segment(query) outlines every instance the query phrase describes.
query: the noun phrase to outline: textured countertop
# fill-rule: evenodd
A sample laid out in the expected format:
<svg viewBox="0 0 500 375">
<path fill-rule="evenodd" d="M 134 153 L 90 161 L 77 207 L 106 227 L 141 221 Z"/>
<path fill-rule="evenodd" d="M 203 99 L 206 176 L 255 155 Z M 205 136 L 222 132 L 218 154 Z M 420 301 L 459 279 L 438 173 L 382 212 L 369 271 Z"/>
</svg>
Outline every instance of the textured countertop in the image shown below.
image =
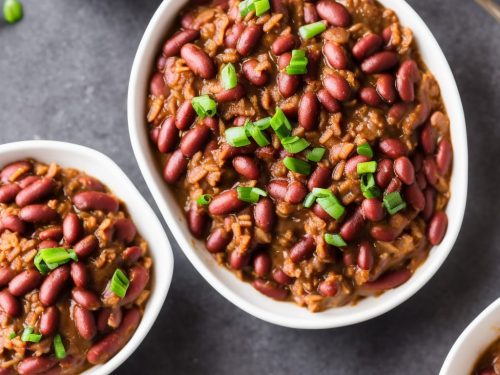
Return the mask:
<svg viewBox="0 0 500 375">
<path fill-rule="evenodd" d="M 462 97 L 467 121 L 470 160 L 467 210 L 461 233 L 451 254 L 437 274 L 413 298 L 381 317 L 350 327 L 318 331 L 304 331 L 278 327 L 252 317 L 225 300 L 195 271 L 170 235 L 175 255 L 174 277 L 167 300 L 155 325 L 135 354 L 116 371 L 123 374 L 437 374 L 453 342 L 471 320 L 500 295 L 500 238 L 499 159 L 500 123 L 500 25 L 471 0 L 409 0 L 436 37 L 450 63 Z M 10 27 L 0 22 L 0 143 L 29 139 L 50 139 L 74 142 L 92 147 L 107 154 L 121 166 L 158 213 L 134 159 L 127 132 L 126 97 L 129 74 L 137 46 L 149 20 L 160 0 L 54 0 L 46 1 L 24 0 L 25 16 L 23 21 Z"/>
</svg>

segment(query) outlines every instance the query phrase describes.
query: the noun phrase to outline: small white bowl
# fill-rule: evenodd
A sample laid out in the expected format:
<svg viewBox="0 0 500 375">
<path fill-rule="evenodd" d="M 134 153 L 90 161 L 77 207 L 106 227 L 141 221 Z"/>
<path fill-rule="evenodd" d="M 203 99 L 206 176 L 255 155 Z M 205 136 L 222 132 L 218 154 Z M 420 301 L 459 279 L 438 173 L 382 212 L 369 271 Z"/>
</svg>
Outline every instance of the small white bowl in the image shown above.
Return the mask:
<svg viewBox="0 0 500 375">
<path fill-rule="evenodd" d="M 356 305 L 330 309 L 320 313 L 313 313 L 292 303 L 278 302 L 262 295 L 250 285 L 239 280 L 229 271 L 218 265 L 204 248 L 203 243 L 194 239 L 189 232 L 184 215 L 162 177 L 149 142 L 146 119 L 146 98 L 150 77 L 162 44 L 172 27 L 179 12 L 187 2 L 186 0 L 164 0 L 152 18 L 145 32 L 138 48 L 131 72 L 128 95 L 128 118 L 130 138 L 138 164 L 164 218 L 184 253 L 199 272 L 215 289 L 230 301 L 250 314 L 272 323 L 288 327 L 313 329 L 339 327 L 356 323 L 370 319 L 388 311 L 412 296 L 432 277 L 444 261 L 451 250 L 459 232 L 465 208 L 467 189 L 467 141 L 464 114 L 460 98 L 454 78 L 444 55 L 432 34 L 417 13 L 404 0 L 380 0 L 383 5 L 396 11 L 403 25 L 410 27 L 413 31 L 424 61 L 437 78 L 451 122 L 452 141 L 454 148 L 453 173 L 451 183 L 452 196 L 446 211 L 449 219 L 449 226 L 445 237 L 440 245 L 432 249 L 427 260 L 405 284 L 376 298 L 366 298 Z"/>
<path fill-rule="evenodd" d="M 458 338 L 451 349 L 440 371 L 440 375 L 470 375 L 472 372 L 476 363 L 487 348 L 500 337 L 500 297 L 484 310 L 472 321 Z"/>
<path fill-rule="evenodd" d="M 70 143 L 36 140 L 11 143 L 0 145 L 0 166 L 22 159 L 31 158 L 47 163 L 54 162 L 62 166 L 78 169 L 100 180 L 111 189 L 116 196 L 123 200 L 139 232 L 148 243 L 150 252 L 154 261 L 151 294 L 145 308 L 144 314 L 138 328 L 125 346 L 105 364 L 94 366 L 83 373 L 87 375 L 105 375 L 109 374 L 125 361 L 140 344 L 154 323 L 160 311 L 166 297 L 171 281 L 174 261 L 171 247 L 162 225 L 149 205 L 125 174 L 110 158 L 95 150 Z"/>
</svg>

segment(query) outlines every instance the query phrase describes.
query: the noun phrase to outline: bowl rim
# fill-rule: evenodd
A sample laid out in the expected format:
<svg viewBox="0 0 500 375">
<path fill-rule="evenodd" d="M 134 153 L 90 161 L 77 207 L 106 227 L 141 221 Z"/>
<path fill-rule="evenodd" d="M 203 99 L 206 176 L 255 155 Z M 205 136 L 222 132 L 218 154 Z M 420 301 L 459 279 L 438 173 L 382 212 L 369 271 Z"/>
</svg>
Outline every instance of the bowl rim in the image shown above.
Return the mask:
<svg viewBox="0 0 500 375">
<path fill-rule="evenodd" d="M 104 364 L 92 366 L 81 374 L 90 375 L 104 375 L 109 374 L 121 365 L 124 361 L 128 359 L 139 346 L 150 330 L 158 316 L 166 298 L 172 279 L 174 259 L 170 243 L 161 223 L 151 207 L 120 167 L 106 155 L 91 148 L 67 142 L 43 140 L 28 140 L 9 143 L 0 145 L 0 158 L 7 157 L 12 162 L 24 158 L 32 157 L 45 162 L 55 161 L 37 157 L 32 153 L 43 152 L 53 152 L 61 154 L 61 158 L 65 155 L 73 155 L 77 158 L 85 158 L 93 162 L 109 176 L 107 182 L 100 178 L 110 189 L 113 193 L 117 191 L 110 186 L 109 181 L 115 180 L 114 185 L 121 184 L 127 192 L 126 199 L 117 194 L 118 198 L 122 200 L 129 210 L 131 200 L 136 201 L 141 212 L 139 218 L 137 213 L 128 212 L 136 224 L 141 219 L 147 218 L 147 224 L 155 234 L 155 241 L 151 238 L 146 238 L 144 233 L 140 232 L 148 242 L 150 252 L 155 264 L 162 263 L 161 278 L 161 283 L 156 280 L 160 274 L 155 266 L 153 284 L 150 297 L 146 304 L 145 310 L 138 327 L 124 347 Z M 92 176 L 93 174 L 77 165 L 56 161 L 60 165 L 81 170 Z"/>
<path fill-rule="evenodd" d="M 404 0 L 378 0 L 385 6 L 394 10 L 399 17 L 401 12 L 411 18 L 418 28 L 418 34 L 433 51 L 443 68 L 443 77 L 438 81 L 442 90 L 444 80 L 448 81 L 448 98 L 445 102 L 448 114 L 453 113 L 457 121 L 452 128 L 454 149 L 462 151 L 454 156 L 452 181 L 457 180 L 454 186 L 459 189 L 452 194 L 452 199 L 446 208 L 449 212 L 451 201 L 455 202 L 456 208 L 444 240 L 438 247 L 434 247 L 431 252 L 439 248 L 431 265 L 428 258 L 405 284 L 378 297 L 379 303 L 365 310 L 353 310 L 345 316 L 326 316 L 322 313 L 309 314 L 307 319 L 293 317 L 286 314 L 276 314 L 242 298 L 229 286 L 218 280 L 209 266 L 205 265 L 191 243 L 192 238 L 187 238 L 181 231 L 178 220 L 170 208 L 176 202 L 168 203 L 155 181 L 157 165 L 148 165 L 146 156 L 149 146 L 149 140 L 144 141 L 144 114 L 141 110 L 141 97 L 144 103 L 147 95 L 140 93 L 143 79 L 148 82 L 154 63 L 154 58 L 148 61 L 145 57 L 154 49 L 152 56 L 156 56 L 160 46 L 159 42 L 153 43 L 158 29 L 165 29 L 165 23 L 172 25 L 172 20 L 166 22 L 164 18 L 171 17 L 186 1 L 164 0 L 153 15 L 144 33 L 135 56 L 130 77 L 127 102 L 127 110 L 130 139 L 136 159 L 145 180 L 168 226 L 183 252 L 197 270 L 213 287 L 228 300 L 251 315 L 271 323 L 291 328 L 314 329 L 334 328 L 353 324 L 368 320 L 389 311 L 409 298 L 425 285 L 440 267 L 453 247 L 461 226 L 465 209 L 467 190 L 468 168 L 467 139 L 464 113 L 457 86 L 447 60 L 433 35 L 420 17 Z M 460 160 L 460 171 L 457 171 L 457 160 Z"/>
</svg>

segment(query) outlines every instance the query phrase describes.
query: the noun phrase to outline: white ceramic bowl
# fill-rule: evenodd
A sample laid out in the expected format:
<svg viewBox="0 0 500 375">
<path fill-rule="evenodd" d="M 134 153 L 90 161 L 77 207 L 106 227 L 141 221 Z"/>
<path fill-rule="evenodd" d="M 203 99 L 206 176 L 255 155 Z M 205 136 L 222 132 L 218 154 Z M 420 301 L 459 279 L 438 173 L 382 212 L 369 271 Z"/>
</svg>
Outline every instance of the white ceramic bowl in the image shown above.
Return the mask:
<svg viewBox="0 0 500 375">
<path fill-rule="evenodd" d="M 146 98 L 150 76 L 161 46 L 186 0 L 164 0 L 152 18 L 142 38 L 132 67 L 128 95 L 128 114 L 129 130 L 134 152 L 144 177 L 169 227 L 184 253 L 205 279 L 219 292 L 230 301 L 247 312 L 266 321 L 280 325 L 298 328 L 328 328 L 349 325 L 375 317 L 397 306 L 418 291 L 435 273 L 447 257 L 457 237 L 462 221 L 466 202 L 467 184 L 467 147 L 465 121 L 461 102 L 454 78 L 444 55 L 432 34 L 422 20 L 410 6 L 402 0 L 380 0 L 383 5 L 396 11 L 402 24 L 412 28 L 424 60 L 439 82 L 451 122 L 452 142 L 455 150 L 451 186 L 452 196 L 447 209 L 449 224 L 446 235 L 442 243 L 431 251 L 429 257 L 408 282 L 396 289 L 387 292 L 379 297 L 364 299 L 356 305 L 330 309 L 324 312 L 312 314 L 305 309 L 290 303 L 275 301 L 261 294 L 248 284 L 241 281 L 230 272 L 216 263 L 200 241 L 196 241 L 189 233 L 184 215 L 162 178 L 149 143 L 145 118 L 146 112 Z"/>
<path fill-rule="evenodd" d="M 500 297 L 484 310 L 472 321 L 458 338 L 449 353 L 440 371 L 440 375 L 471 375 L 474 366 L 486 349 L 495 341 L 500 337 Z"/>
<path fill-rule="evenodd" d="M 147 303 L 142 320 L 129 342 L 112 358 L 107 363 L 92 367 L 83 373 L 87 375 L 108 375 L 127 359 L 139 345 L 149 331 L 158 316 L 167 294 L 171 281 L 173 269 L 173 255 L 169 241 L 161 224 L 154 212 L 139 192 L 121 169 L 109 158 L 101 153 L 89 148 L 69 143 L 36 140 L 11 143 L 0 145 L 0 166 L 22 159 L 31 158 L 47 163 L 55 162 L 64 167 L 69 167 L 81 170 L 103 182 L 121 199 L 125 202 L 131 216 L 139 232 L 147 242 L 154 262 L 151 294 Z"/>
</svg>

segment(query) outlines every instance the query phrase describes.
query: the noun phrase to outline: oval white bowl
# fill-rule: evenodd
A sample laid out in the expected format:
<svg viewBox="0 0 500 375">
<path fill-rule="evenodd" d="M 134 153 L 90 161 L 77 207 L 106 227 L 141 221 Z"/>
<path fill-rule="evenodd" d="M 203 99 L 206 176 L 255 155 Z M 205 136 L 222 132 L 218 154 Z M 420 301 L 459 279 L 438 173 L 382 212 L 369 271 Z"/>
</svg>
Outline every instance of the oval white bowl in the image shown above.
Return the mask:
<svg viewBox="0 0 500 375">
<path fill-rule="evenodd" d="M 171 247 L 162 225 L 149 205 L 125 174 L 110 158 L 99 152 L 92 149 L 74 144 L 61 142 L 36 140 L 11 143 L 0 145 L 0 167 L 17 160 L 28 158 L 32 158 L 46 163 L 55 162 L 61 166 L 79 169 L 98 179 L 108 186 L 125 204 L 139 232 L 148 243 L 151 255 L 154 261 L 152 283 L 152 291 L 146 306 L 143 317 L 137 329 L 130 340 L 117 354 L 104 364 L 92 367 L 82 374 L 89 375 L 105 375 L 109 374 L 125 361 L 140 344 L 154 323 L 160 311 L 166 297 L 171 281 L 174 261 Z"/>
<path fill-rule="evenodd" d="M 183 212 L 177 204 L 173 195 L 162 178 L 149 143 L 145 118 L 146 110 L 146 98 L 149 81 L 160 48 L 180 11 L 187 1 L 171 0 L 164 0 L 152 18 L 143 36 L 137 51 L 130 76 L 127 107 L 130 138 L 138 164 L 164 218 L 184 253 L 199 272 L 215 289 L 231 302 L 252 315 L 272 323 L 288 327 L 313 329 L 339 327 L 356 323 L 375 317 L 397 306 L 418 291 L 437 271 L 451 250 L 459 232 L 465 208 L 467 188 L 467 141 L 464 114 L 459 94 L 450 68 L 437 42 L 423 21 L 409 5 L 402 0 L 380 0 L 383 5 L 396 11 L 402 24 L 412 28 L 424 60 L 439 82 L 451 122 L 452 141 L 455 151 L 451 185 L 452 197 L 447 208 L 449 223 L 448 230 L 442 243 L 431 251 L 428 259 L 405 284 L 376 298 L 366 298 L 356 305 L 330 309 L 320 313 L 313 313 L 292 303 L 278 302 L 262 295 L 250 285 L 239 280 L 229 271 L 218 265 L 204 248 L 203 243 L 194 239 L 189 232 Z"/>
<path fill-rule="evenodd" d="M 480 357 L 489 346 L 500 337 L 500 297 L 485 309 L 472 321 L 458 338 L 446 358 L 439 375 L 470 375 Z"/>
</svg>

